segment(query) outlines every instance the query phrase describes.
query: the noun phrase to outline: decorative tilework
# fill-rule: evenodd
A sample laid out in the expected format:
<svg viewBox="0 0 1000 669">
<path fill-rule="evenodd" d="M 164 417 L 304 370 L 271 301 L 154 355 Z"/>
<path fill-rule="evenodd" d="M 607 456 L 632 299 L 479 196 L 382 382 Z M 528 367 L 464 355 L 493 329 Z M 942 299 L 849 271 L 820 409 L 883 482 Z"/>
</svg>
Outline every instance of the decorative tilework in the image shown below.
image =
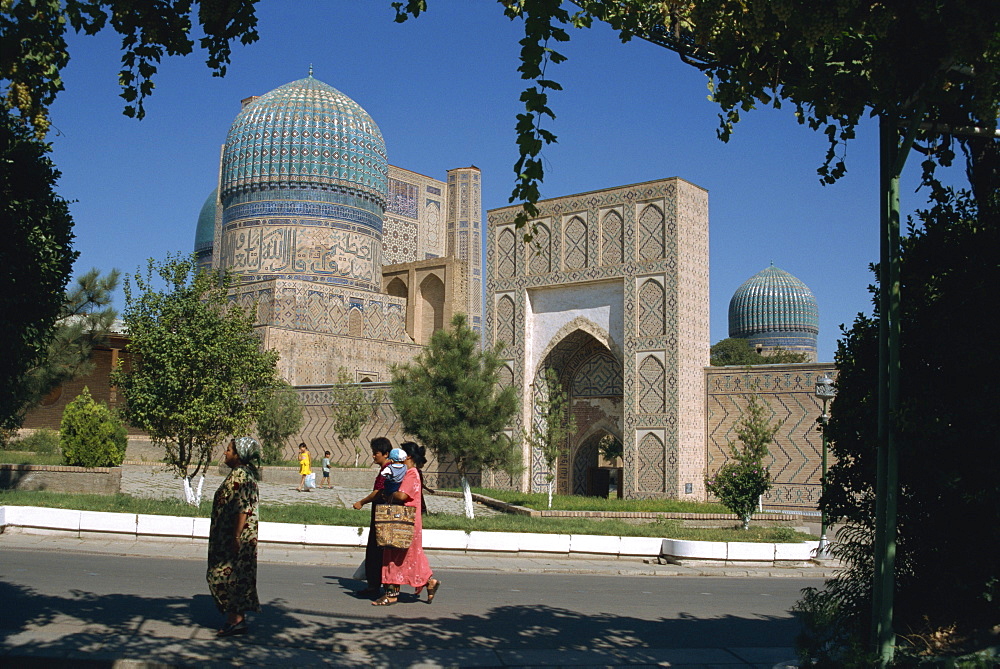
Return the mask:
<svg viewBox="0 0 1000 669">
<path fill-rule="evenodd" d="M 643 336 L 660 335 L 665 334 L 665 306 L 664 301 L 665 295 L 663 286 L 659 282 L 649 278 L 643 283 L 639 293 L 639 314 L 638 333 Z"/>
<path fill-rule="evenodd" d="M 665 412 L 665 377 L 663 364 L 655 357 L 651 355 L 645 357 L 639 367 L 639 390 L 638 405 L 641 412 L 647 414 L 656 414 Z"/>
<path fill-rule="evenodd" d="M 574 216 L 566 225 L 565 269 L 569 270 L 580 269 L 586 267 L 588 255 L 587 242 L 587 226 L 580 217 Z"/>
<path fill-rule="evenodd" d="M 661 493 L 665 491 L 665 464 L 664 443 L 658 436 L 650 432 L 643 436 L 638 446 L 641 461 L 638 478 L 639 487 L 643 492 Z"/>
<path fill-rule="evenodd" d="M 495 342 L 504 344 L 506 352 L 512 350 L 515 339 L 514 303 L 512 299 L 509 295 L 503 295 L 498 299 L 496 311 L 497 315 L 497 330 Z"/>
<path fill-rule="evenodd" d="M 529 273 L 535 275 L 548 274 L 551 270 L 551 261 L 552 247 L 550 233 L 548 227 L 540 223 L 536 225 L 535 232 L 530 251 L 529 269 Z"/>
<path fill-rule="evenodd" d="M 499 278 L 510 278 L 515 275 L 516 267 L 516 241 L 514 233 L 511 228 L 506 228 L 500 232 L 497 245 L 498 249 L 498 263 L 497 274 Z"/>
<path fill-rule="evenodd" d="M 604 265 L 623 263 L 623 219 L 617 210 L 611 210 L 605 213 L 602 223 L 602 256 L 601 260 Z"/>
<path fill-rule="evenodd" d="M 226 204 L 231 195 L 247 191 L 296 186 L 316 187 L 322 189 L 345 187 L 374 200 L 384 207 L 386 195 L 388 169 L 384 141 L 378 127 L 364 109 L 341 92 L 310 76 L 276 88 L 247 104 L 235 119 L 228 133 L 223 158 L 221 199 Z"/>
<path fill-rule="evenodd" d="M 590 357 L 577 369 L 572 382 L 572 393 L 574 397 L 591 396 L 609 396 L 620 397 L 622 393 L 621 378 L 621 367 L 618 362 L 609 352 L 598 352 Z"/>
<path fill-rule="evenodd" d="M 418 204 L 418 187 L 414 184 L 408 183 L 391 177 L 388 181 L 388 194 L 385 212 L 396 215 L 416 219 Z"/>
<path fill-rule="evenodd" d="M 639 221 L 639 260 L 644 261 L 661 259 L 665 257 L 664 230 L 664 214 L 656 205 L 648 205 L 643 208 Z"/>
</svg>

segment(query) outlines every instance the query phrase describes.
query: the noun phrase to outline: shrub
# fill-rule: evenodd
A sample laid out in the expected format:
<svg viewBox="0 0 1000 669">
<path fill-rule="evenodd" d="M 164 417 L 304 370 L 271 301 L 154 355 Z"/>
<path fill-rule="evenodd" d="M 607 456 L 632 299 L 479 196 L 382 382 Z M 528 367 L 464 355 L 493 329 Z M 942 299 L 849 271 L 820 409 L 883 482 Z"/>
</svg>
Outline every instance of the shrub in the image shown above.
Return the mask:
<svg viewBox="0 0 1000 669">
<path fill-rule="evenodd" d="M 49 429 L 39 429 L 33 433 L 11 444 L 11 450 L 17 450 L 37 453 L 38 454 L 54 454 L 59 452 L 60 436 L 57 431 Z"/>
<path fill-rule="evenodd" d="M 93 400 L 86 386 L 78 397 L 68 404 L 61 419 L 61 444 L 65 464 L 73 466 L 94 467 L 119 466 L 123 461 L 127 444 L 127 433 L 123 423 L 103 402 L 98 403 Z"/>
</svg>

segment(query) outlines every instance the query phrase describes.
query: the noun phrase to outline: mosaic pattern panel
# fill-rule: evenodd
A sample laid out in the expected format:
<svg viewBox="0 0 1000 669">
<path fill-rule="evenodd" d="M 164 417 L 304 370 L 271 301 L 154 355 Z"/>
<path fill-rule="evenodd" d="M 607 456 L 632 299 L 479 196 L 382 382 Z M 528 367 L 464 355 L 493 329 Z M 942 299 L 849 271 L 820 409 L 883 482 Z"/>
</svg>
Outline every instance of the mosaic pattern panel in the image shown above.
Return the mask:
<svg viewBox="0 0 1000 669">
<path fill-rule="evenodd" d="M 544 224 L 538 224 L 536 227 L 534 238 L 531 244 L 529 267 L 529 273 L 535 275 L 548 274 L 551 270 L 551 238 L 549 230 Z"/>
<path fill-rule="evenodd" d="M 497 324 L 496 343 L 504 343 L 504 350 L 509 352 L 513 350 L 513 344 L 515 340 L 515 334 L 514 303 L 510 296 L 504 295 L 497 302 Z"/>
<path fill-rule="evenodd" d="M 578 397 L 595 396 L 622 396 L 622 384 L 621 367 L 612 355 L 601 352 L 590 357 L 578 368 L 573 378 L 572 387 L 572 395 Z"/>
<path fill-rule="evenodd" d="M 822 411 L 821 403 L 814 396 L 815 379 L 825 373 L 836 378 L 834 365 L 817 363 L 791 366 L 758 366 L 751 371 L 729 367 L 711 367 L 705 371 L 708 399 L 708 446 L 706 456 L 706 473 L 715 473 L 728 459 L 729 443 L 738 441 L 735 432 L 749 393 L 758 394 L 768 404 L 769 422 L 784 421 L 769 449 L 768 466 L 775 485 L 765 496 L 765 507 L 816 511 L 820 490 L 822 440 L 817 420 Z M 832 453 L 829 464 L 833 463 Z"/>
<path fill-rule="evenodd" d="M 665 257 L 664 220 L 663 212 L 656 205 L 649 205 L 644 208 L 639 220 L 639 239 L 638 256 L 641 261 L 657 260 Z"/>
<path fill-rule="evenodd" d="M 624 237 L 622 216 L 614 209 L 605 214 L 602 224 L 602 265 L 619 264 L 623 262 L 623 245 Z"/>
<path fill-rule="evenodd" d="M 647 433 L 642 438 L 638 446 L 639 456 L 642 463 L 638 475 L 639 489 L 645 492 L 660 493 L 665 491 L 665 468 L 664 445 L 661 439 L 652 433 Z"/>
<path fill-rule="evenodd" d="M 650 279 L 643 283 L 639 293 L 639 318 L 638 331 L 641 336 L 659 336 L 665 334 L 665 292 L 663 286 L 657 281 Z"/>
<path fill-rule="evenodd" d="M 498 251 L 497 274 L 499 278 L 510 278 L 514 276 L 516 272 L 516 246 L 517 244 L 514 232 L 510 228 L 502 230 L 499 234 L 497 246 Z"/>
<path fill-rule="evenodd" d="M 386 216 L 383 238 L 383 264 L 395 264 L 415 261 L 418 243 L 418 227 L 416 223 Z"/>
<path fill-rule="evenodd" d="M 587 226 L 580 217 L 574 216 L 566 225 L 565 237 L 566 241 L 565 252 L 565 266 L 567 270 L 583 269 L 586 265 L 588 256 L 587 241 Z"/>
<path fill-rule="evenodd" d="M 663 364 L 654 356 L 650 355 L 644 358 L 639 367 L 639 389 L 638 404 L 640 412 L 646 414 L 657 414 L 665 412 L 665 376 Z"/>
</svg>

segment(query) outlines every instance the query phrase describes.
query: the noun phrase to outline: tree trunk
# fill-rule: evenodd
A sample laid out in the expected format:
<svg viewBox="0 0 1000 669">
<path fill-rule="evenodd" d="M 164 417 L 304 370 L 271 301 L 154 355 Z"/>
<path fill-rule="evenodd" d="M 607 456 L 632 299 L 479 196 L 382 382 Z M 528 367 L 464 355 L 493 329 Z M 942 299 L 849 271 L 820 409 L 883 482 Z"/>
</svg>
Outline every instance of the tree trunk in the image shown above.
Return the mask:
<svg viewBox="0 0 1000 669">
<path fill-rule="evenodd" d="M 551 479 L 548 483 L 548 508 L 550 509 L 552 508 L 553 486 L 553 482 Z"/>
<path fill-rule="evenodd" d="M 742 529 L 744 530 L 749 530 L 751 516 L 749 515 L 744 515 L 742 519 Z"/>
<path fill-rule="evenodd" d="M 192 485 L 192 477 L 185 476 L 182 480 L 185 500 L 188 504 L 195 506 L 199 506 L 201 501 L 204 482 L 204 473 L 199 478 L 196 490 Z"/>
<path fill-rule="evenodd" d="M 474 509 L 472 499 L 471 490 L 467 478 L 464 474 L 461 479 L 464 500 L 465 512 L 465 516 L 470 519 L 474 518 Z"/>
</svg>

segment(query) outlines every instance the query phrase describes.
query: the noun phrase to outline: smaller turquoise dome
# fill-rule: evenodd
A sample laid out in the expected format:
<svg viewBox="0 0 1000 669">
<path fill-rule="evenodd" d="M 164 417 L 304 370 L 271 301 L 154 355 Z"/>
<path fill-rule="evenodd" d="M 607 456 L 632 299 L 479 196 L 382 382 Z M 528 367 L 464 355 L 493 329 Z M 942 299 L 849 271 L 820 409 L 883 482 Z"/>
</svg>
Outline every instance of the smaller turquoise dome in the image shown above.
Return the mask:
<svg viewBox="0 0 1000 669">
<path fill-rule="evenodd" d="M 800 279 L 772 265 L 745 281 L 736 291 L 729 304 L 729 337 L 750 340 L 752 344 L 771 349 L 779 347 L 794 352 L 805 352 L 815 357 L 817 336 L 819 331 L 817 302 L 812 292 Z"/>
<path fill-rule="evenodd" d="M 216 215 L 216 207 L 218 195 L 218 189 L 214 189 L 202 206 L 198 219 L 195 237 L 194 249 L 196 253 L 204 251 L 211 251 L 214 242 Z"/>
</svg>

